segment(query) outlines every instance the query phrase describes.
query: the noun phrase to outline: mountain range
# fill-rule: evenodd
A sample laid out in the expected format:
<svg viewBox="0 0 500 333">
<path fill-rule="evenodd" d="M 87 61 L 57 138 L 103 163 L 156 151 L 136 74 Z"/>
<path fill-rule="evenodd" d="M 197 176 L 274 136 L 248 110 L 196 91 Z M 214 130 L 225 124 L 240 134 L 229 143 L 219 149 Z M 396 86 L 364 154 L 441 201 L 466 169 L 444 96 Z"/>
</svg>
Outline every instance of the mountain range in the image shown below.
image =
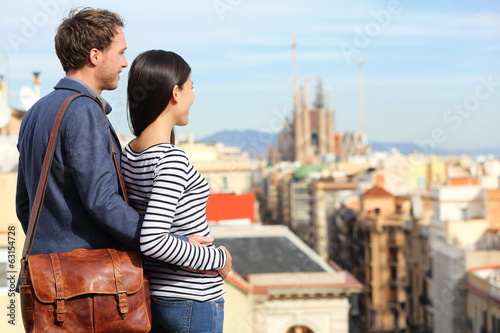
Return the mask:
<svg viewBox="0 0 500 333">
<path fill-rule="evenodd" d="M 242 151 L 247 152 L 253 157 L 265 157 L 271 144 L 276 150 L 277 144 L 277 135 L 274 133 L 265 132 L 254 130 L 227 130 L 218 132 L 198 140 L 205 143 L 222 143 L 228 146 L 235 146 L 241 149 Z"/>
<path fill-rule="evenodd" d="M 227 130 L 212 134 L 203 138 L 199 141 L 206 143 L 222 143 L 228 146 L 235 146 L 248 153 L 253 157 L 265 157 L 270 146 L 277 148 L 277 135 L 273 133 L 254 130 Z M 427 154 L 446 155 L 466 155 L 470 156 L 489 155 L 500 156 L 500 147 L 486 147 L 471 149 L 447 149 L 437 148 L 432 151 L 423 148 L 412 142 L 391 142 L 369 141 L 369 146 L 376 152 L 390 152 L 396 150 L 405 155 L 415 152 Z"/>
</svg>

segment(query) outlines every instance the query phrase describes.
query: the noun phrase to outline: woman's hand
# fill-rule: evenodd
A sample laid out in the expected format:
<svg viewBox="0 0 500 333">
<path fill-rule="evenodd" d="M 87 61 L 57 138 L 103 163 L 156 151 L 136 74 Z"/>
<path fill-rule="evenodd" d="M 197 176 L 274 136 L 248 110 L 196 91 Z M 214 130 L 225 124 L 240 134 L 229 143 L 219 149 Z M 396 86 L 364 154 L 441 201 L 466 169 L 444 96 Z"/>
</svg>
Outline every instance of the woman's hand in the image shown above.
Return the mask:
<svg viewBox="0 0 500 333">
<path fill-rule="evenodd" d="M 232 257 L 230 253 L 224 246 L 220 246 L 219 248 L 223 249 L 226 253 L 226 257 L 227 257 L 225 266 L 220 270 L 219 269 L 219 274 L 224 278 L 222 279 L 226 279 L 226 278 L 232 269 Z"/>
<path fill-rule="evenodd" d="M 212 243 L 215 239 L 213 238 L 195 235 L 193 235 L 188 237 L 189 243 L 198 245 L 203 246 L 205 246 L 202 244 Z"/>
</svg>

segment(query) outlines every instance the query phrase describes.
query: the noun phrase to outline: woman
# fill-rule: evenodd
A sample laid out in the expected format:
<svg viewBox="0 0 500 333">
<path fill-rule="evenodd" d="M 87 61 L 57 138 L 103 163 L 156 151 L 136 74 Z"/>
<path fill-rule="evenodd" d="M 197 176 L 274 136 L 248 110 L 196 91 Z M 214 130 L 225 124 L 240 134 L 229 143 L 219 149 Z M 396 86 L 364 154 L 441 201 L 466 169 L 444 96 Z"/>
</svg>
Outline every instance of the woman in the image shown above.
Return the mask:
<svg viewBox="0 0 500 333">
<path fill-rule="evenodd" d="M 197 235 L 210 237 L 205 208 L 209 193 L 208 183 L 189 161 L 184 151 L 175 146 L 174 126 L 184 126 L 188 124 L 189 110 L 194 100 L 193 85 L 190 76 L 191 68 L 178 54 L 161 50 L 152 50 L 140 54 L 131 65 L 128 81 L 129 118 L 135 138 L 125 147 L 121 161 L 125 181 L 131 205 L 144 217 L 141 233 L 141 251 L 147 258 L 145 268 L 150 280 L 153 320 L 152 332 L 222 332 L 223 318 L 223 281 L 231 269 L 231 256 L 224 247 L 215 248 L 213 244 L 202 246 L 185 242 L 173 237 L 172 233 L 185 236 Z M 174 270 L 163 263 L 175 264 L 181 268 Z M 218 274 L 209 274 L 205 271 L 218 271 Z"/>
</svg>

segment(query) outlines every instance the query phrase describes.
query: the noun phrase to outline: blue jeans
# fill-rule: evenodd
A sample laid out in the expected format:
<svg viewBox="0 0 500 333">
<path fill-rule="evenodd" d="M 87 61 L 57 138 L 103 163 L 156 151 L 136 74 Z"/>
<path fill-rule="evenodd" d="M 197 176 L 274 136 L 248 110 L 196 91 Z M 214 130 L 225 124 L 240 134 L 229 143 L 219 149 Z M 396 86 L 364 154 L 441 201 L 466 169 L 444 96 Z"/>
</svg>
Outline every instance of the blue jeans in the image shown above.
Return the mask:
<svg viewBox="0 0 500 333">
<path fill-rule="evenodd" d="M 224 307 L 224 300 L 222 297 L 214 301 L 204 302 L 177 300 L 153 296 L 151 297 L 152 305 L 152 315 L 153 321 L 151 333 L 158 333 L 162 332 L 171 333 L 223 333 Z"/>
</svg>

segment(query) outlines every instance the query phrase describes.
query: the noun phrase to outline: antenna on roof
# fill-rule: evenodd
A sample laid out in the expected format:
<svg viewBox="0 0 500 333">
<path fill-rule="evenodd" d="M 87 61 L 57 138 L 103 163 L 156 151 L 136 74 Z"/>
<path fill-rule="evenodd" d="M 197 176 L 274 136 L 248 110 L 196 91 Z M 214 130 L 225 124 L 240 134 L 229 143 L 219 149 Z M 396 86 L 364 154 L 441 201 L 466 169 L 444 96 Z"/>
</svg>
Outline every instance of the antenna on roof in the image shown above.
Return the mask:
<svg viewBox="0 0 500 333">
<path fill-rule="evenodd" d="M 27 86 L 23 86 L 20 90 L 20 100 L 22 105 L 25 110 L 28 110 L 40 97 L 40 72 L 34 72 L 34 77 L 33 88 Z"/>
<path fill-rule="evenodd" d="M 363 67 L 366 63 L 364 60 L 360 59 L 357 64 L 357 65 L 359 69 L 359 95 L 360 117 L 360 132 L 364 134 L 365 132 L 365 108 L 364 101 L 365 103 L 364 96 L 364 84 Z"/>
</svg>

